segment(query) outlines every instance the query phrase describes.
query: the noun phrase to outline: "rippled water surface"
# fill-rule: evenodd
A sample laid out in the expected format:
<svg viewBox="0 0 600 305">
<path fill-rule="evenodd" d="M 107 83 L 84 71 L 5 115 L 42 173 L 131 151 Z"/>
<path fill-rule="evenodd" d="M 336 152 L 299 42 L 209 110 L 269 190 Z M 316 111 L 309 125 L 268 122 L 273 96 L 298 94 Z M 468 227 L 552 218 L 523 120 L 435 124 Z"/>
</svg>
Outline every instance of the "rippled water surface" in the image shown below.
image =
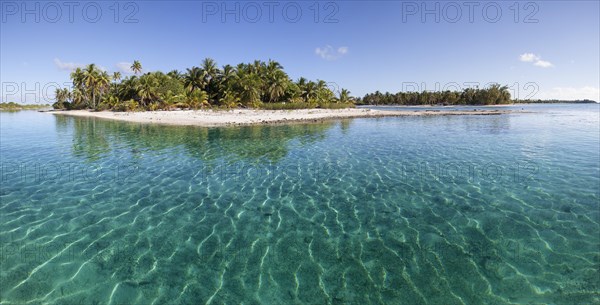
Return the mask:
<svg viewBox="0 0 600 305">
<path fill-rule="evenodd" d="M 92 119 L 63 117 L 28 111 L 1 114 L 1 144 L 0 231 L 1 253 L 0 304 L 487 304 L 600 304 L 599 105 L 524 105 L 534 113 L 492 116 L 410 117 L 334 121 L 321 124 L 232 128 L 206 128 L 145 125 Z"/>
</svg>

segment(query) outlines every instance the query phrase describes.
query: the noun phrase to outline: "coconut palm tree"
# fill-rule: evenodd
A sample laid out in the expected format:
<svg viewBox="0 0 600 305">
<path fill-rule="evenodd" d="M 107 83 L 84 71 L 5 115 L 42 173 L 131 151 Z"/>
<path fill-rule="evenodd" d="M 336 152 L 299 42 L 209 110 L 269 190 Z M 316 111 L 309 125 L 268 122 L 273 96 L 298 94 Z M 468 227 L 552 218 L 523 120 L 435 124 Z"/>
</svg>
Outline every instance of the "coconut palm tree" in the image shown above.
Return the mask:
<svg viewBox="0 0 600 305">
<path fill-rule="evenodd" d="M 89 95 L 88 98 L 88 108 L 95 108 L 96 104 L 95 105 L 95 100 L 97 84 L 99 76 L 98 70 L 93 63 L 86 66 L 83 70 L 83 82 L 85 89 Z"/>
<path fill-rule="evenodd" d="M 277 101 L 284 95 L 286 90 L 288 86 L 289 80 L 287 76 L 281 70 L 277 70 L 270 78 L 268 85 L 267 92 L 269 98 L 269 102 L 273 103 Z"/>
<path fill-rule="evenodd" d="M 121 72 L 116 71 L 118 72 L 113 72 L 112 78 L 115 83 L 120 80 L 122 76 L 121 73 Z"/>
<path fill-rule="evenodd" d="M 86 100 L 84 92 L 78 88 L 74 88 L 71 94 L 72 100 L 72 108 L 76 109 L 80 109 L 86 106 Z"/>
<path fill-rule="evenodd" d="M 297 84 L 301 89 L 305 87 L 307 83 L 307 79 L 303 77 L 300 77 L 296 83 L 297 83 Z"/>
<path fill-rule="evenodd" d="M 238 106 L 238 99 L 235 93 L 231 91 L 227 90 L 223 92 L 223 97 L 220 98 L 219 103 L 224 106 L 225 106 L 230 109 L 235 107 Z"/>
<path fill-rule="evenodd" d="M 503 86 L 500 88 L 501 94 L 501 99 L 500 103 L 504 104 L 508 104 L 512 102 L 510 91 L 508 86 Z"/>
<path fill-rule="evenodd" d="M 349 103 L 353 101 L 352 98 L 351 96 L 350 98 L 350 93 L 347 89 L 343 89 L 340 91 L 339 98 L 340 99 L 338 99 L 340 103 Z"/>
<path fill-rule="evenodd" d="M 60 109 L 71 108 L 68 106 L 68 102 L 71 97 L 71 92 L 66 88 L 62 88 L 64 89 L 57 88 L 55 91 L 55 98 L 56 102 L 52 105 L 54 109 Z"/>
<path fill-rule="evenodd" d="M 135 59 L 132 65 L 131 64 L 131 69 L 136 75 L 142 71 L 142 66 L 140 62 L 136 60 Z"/>
<path fill-rule="evenodd" d="M 205 58 L 202 62 L 201 69 L 205 72 L 204 75 L 207 81 L 205 82 L 210 83 L 211 79 L 216 79 L 219 73 L 219 69 L 217 67 L 216 63 L 213 59 L 209 58 Z"/>
<path fill-rule="evenodd" d="M 183 76 L 180 71 L 177 70 L 173 70 L 167 73 L 168 76 L 178 80 L 182 80 L 183 78 Z"/>
<path fill-rule="evenodd" d="M 259 88 L 261 83 L 259 76 L 256 74 L 244 74 L 240 79 L 239 84 L 240 100 L 242 104 L 247 106 L 256 107 L 260 102 L 261 93 Z"/>
<path fill-rule="evenodd" d="M 225 65 L 223 68 L 220 79 L 220 84 L 221 89 L 231 89 L 232 85 L 233 85 L 232 82 L 236 80 L 237 76 L 236 70 L 230 65 Z"/>
<path fill-rule="evenodd" d="M 218 100 L 219 90 L 219 86 L 218 79 L 220 78 L 221 72 L 218 68 L 216 63 L 213 59 L 209 58 L 205 58 L 202 63 L 201 68 L 204 73 L 204 81 L 205 85 L 204 89 L 207 93 L 209 98 L 209 102 Z"/>
<path fill-rule="evenodd" d="M 82 69 L 78 67 L 72 72 L 70 76 L 72 80 L 74 87 L 79 89 L 82 90 L 83 90 L 84 86 L 83 77 L 84 79 L 84 73 Z"/>
<path fill-rule="evenodd" d="M 313 101 L 316 101 L 317 93 L 317 84 L 311 81 L 307 81 L 309 82 L 304 82 L 304 86 L 300 86 L 301 92 L 301 96 L 306 103 Z"/>
<path fill-rule="evenodd" d="M 208 101 L 208 95 L 205 91 L 201 90 L 194 90 L 196 91 L 191 91 L 187 93 L 187 98 L 189 107 L 196 109 L 202 107 L 210 106 L 210 104 Z"/>
<path fill-rule="evenodd" d="M 185 88 L 192 92 L 195 90 L 203 90 L 206 86 L 204 74 L 205 74 L 205 71 L 197 67 L 192 67 L 191 69 L 187 68 L 187 73 L 183 77 L 183 81 Z"/>
<path fill-rule="evenodd" d="M 96 84 L 96 89 L 100 95 L 104 95 L 105 94 L 109 91 L 110 87 L 111 76 L 105 71 L 102 71 L 98 70 L 98 76 Z"/>
<path fill-rule="evenodd" d="M 159 85 L 157 78 L 152 74 L 147 74 L 140 77 L 139 82 L 137 89 L 137 95 L 139 96 L 141 104 L 145 107 L 150 103 L 154 101 L 157 95 L 157 88 Z"/>
</svg>

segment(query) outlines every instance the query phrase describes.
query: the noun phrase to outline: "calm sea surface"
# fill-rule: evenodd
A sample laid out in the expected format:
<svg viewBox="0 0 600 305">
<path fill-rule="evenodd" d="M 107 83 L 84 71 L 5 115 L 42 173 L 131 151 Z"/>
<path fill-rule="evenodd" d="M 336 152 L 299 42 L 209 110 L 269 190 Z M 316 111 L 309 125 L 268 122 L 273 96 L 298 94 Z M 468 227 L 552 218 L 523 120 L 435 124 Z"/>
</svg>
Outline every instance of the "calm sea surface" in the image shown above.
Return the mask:
<svg viewBox="0 0 600 305">
<path fill-rule="evenodd" d="M 598 104 L 586 105 L 517 105 L 534 113 L 491 116 L 412 117 L 345 120 L 319 124 L 230 128 L 206 128 L 145 125 L 86 118 L 74 118 L 30 111 L 0 113 L 0 150 L 0 304 L 516 304 L 600 304 L 600 112 Z"/>
</svg>

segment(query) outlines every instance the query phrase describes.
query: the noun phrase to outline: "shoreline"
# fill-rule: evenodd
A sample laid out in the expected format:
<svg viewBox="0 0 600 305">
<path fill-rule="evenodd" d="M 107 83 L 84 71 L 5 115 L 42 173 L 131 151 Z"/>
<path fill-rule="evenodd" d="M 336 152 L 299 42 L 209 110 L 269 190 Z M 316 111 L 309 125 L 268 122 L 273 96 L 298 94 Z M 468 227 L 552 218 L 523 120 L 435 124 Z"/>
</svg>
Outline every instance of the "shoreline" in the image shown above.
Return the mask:
<svg viewBox="0 0 600 305">
<path fill-rule="evenodd" d="M 253 110 L 245 109 L 223 110 L 189 110 L 167 111 L 121 112 L 104 111 L 98 112 L 83 110 L 53 111 L 46 112 L 51 114 L 81 117 L 89 117 L 137 123 L 146 123 L 170 125 L 212 127 L 233 126 L 241 126 L 265 124 L 309 123 L 330 120 L 357 118 L 371 118 L 413 116 L 476 115 L 498 115 L 516 113 L 522 113 L 522 111 L 496 110 L 456 111 L 439 111 L 435 110 L 417 111 L 389 111 L 355 108 L 345 109 L 312 109 L 290 110 Z"/>
</svg>

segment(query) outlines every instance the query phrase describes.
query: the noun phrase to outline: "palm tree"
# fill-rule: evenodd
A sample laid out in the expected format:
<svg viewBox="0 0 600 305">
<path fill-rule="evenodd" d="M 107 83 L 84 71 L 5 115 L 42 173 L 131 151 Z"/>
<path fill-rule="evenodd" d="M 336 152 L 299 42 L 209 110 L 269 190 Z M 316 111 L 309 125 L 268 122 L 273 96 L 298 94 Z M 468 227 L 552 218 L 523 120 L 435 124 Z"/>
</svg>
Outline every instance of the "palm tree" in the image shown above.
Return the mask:
<svg viewBox="0 0 600 305">
<path fill-rule="evenodd" d="M 112 79 L 114 83 L 113 82 L 113 87 L 112 94 L 115 95 L 116 95 L 117 91 L 117 83 L 121 78 L 122 77 L 121 72 L 116 71 L 118 72 L 113 72 Z"/>
<path fill-rule="evenodd" d="M 78 67 L 72 72 L 70 76 L 73 82 L 74 87 L 79 89 L 82 90 L 84 86 L 83 82 L 84 74 L 83 70 L 82 69 Z"/>
<path fill-rule="evenodd" d="M 104 100 L 103 98 L 103 103 L 107 105 L 109 109 L 115 109 L 116 107 L 119 103 L 119 98 L 114 95 L 105 95 Z"/>
<path fill-rule="evenodd" d="M 110 84 L 111 76 L 105 71 L 98 71 L 98 76 L 95 90 L 99 93 L 100 97 L 107 92 L 110 88 Z"/>
<path fill-rule="evenodd" d="M 208 95 L 205 91 L 201 90 L 197 90 L 195 91 L 191 91 L 187 93 L 188 104 L 191 108 L 196 109 L 200 107 L 210 106 L 210 104 L 208 101 Z"/>
<path fill-rule="evenodd" d="M 219 69 L 217 67 L 216 63 L 213 59 L 209 58 L 205 58 L 202 63 L 202 69 L 205 73 L 205 77 L 207 80 L 207 84 L 208 82 L 209 84 L 212 79 L 216 79 L 219 73 Z"/>
<path fill-rule="evenodd" d="M 222 71 L 220 81 L 222 90 L 223 89 L 230 89 L 231 85 L 232 85 L 231 82 L 235 80 L 237 78 L 237 74 L 234 68 L 230 65 L 225 65 Z"/>
<path fill-rule="evenodd" d="M 168 76 L 178 80 L 182 80 L 183 76 L 178 70 L 173 70 L 167 73 Z"/>
<path fill-rule="evenodd" d="M 116 93 L 120 99 L 124 101 L 134 99 L 137 94 L 137 89 L 139 80 L 137 77 L 133 76 L 134 77 L 128 77 L 124 79 L 118 87 Z"/>
<path fill-rule="evenodd" d="M 55 96 L 56 102 L 52 105 L 54 109 L 61 109 L 70 108 L 65 105 L 71 97 L 71 94 L 67 88 L 62 88 L 64 89 L 57 88 L 55 91 Z"/>
<path fill-rule="evenodd" d="M 231 109 L 232 108 L 237 106 L 238 104 L 238 100 L 235 93 L 231 91 L 227 90 L 225 92 L 224 90 L 223 96 L 219 101 L 221 105 L 223 105 Z"/>
<path fill-rule="evenodd" d="M 262 71 L 267 78 L 272 78 L 278 75 L 283 74 L 287 77 L 283 71 L 283 67 L 277 62 L 270 59 L 266 66 L 264 66 L 264 71 Z"/>
<path fill-rule="evenodd" d="M 307 103 L 311 101 L 314 101 L 317 96 L 317 86 L 314 82 L 310 81 L 306 82 L 304 82 L 304 86 L 300 86 L 300 81 L 299 84 L 301 91 L 301 97 L 305 100 L 303 101 Z"/>
<path fill-rule="evenodd" d="M 85 106 L 86 100 L 85 95 L 82 90 L 78 88 L 74 88 L 71 94 L 72 100 L 72 108 L 77 109 L 83 108 Z"/>
<path fill-rule="evenodd" d="M 202 91 L 206 86 L 204 74 L 205 74 L 205 71 L 197 67 L 192 67 L 191 69 L 187 68 L 187 73 L 183 77 L 183 81 L 185 88 L 192 92 L 197 89 Z"/>
<path fill-rule="evenodd" d="M 140 77 L 139 84 L 137 88 L 137 93 L 140 98 L 140 101 L 143 106 L 147 106 L 150 103 L 155 100 L 157 94 L 156 90 L 159 84 L 158 80 L 156 78 L 153 74 L 147 74 Z"/>
<path fill-rule="evenodd" d="M 205 58 L 202 63 L 202 71 L 204 71 L 204 79 L 205 87 L 204 89 L 207 93 L 209 98 L 209 102 L 212 101 L 218 100 L 218 92 L 219 90 L 217 81 L 220 76 L 221 72 L 218 68 L 216 63 L 213 59 L 209 58 Z"/>
<path fill-rule="evenodd" d="M 241 103 L 247 106 L 256 107 L 260 102 L 260 98 L 261 94 L 259 89 L 261 81 L 257 74 L 245 74 L 240 80 L 239 85 L 240 97 Z"/>
<path fill-rule="evenodd" d="M 119 71 L 115 72 L 114 72 L 112 76 L 113 81 L 117 82 L 118 81 L 120 80 L 122 76 L 121 73 L 122 72 L 117 72 Z"/>
<path fill-rule="evenodd" d="M 281 96 L 283 96 L 288 86 L 289 79 L 286 74 L 279 70 L 276 70 L 271 78 L 268 85 L 267 92 L 269 97 L 269 101 L 273 103 L 280 99 Z"/>
<path fill-rule="evenodd" d="M 307 79 L 303 77 L 300 77 L 297 82 L 297 84 L 301 89 L 305 87 L 307 83 Z"/>
<path fill-rule="evenodd" d="M 352 97 L 350 97 L 350 92 L 346 89 L 342 89 L 339 95 L 339 102 L 342 103 L 347 103 L 352 102 Z"/>
<path fill-rule="evenodd" d="M 511 103 L 511 95 L 508 86 L 503 86 L 500 88 L 501 94 L 501 102 L 502 104 L 506 104 Z"/>
<path fill-rule="evenodd" d="M 264 66 L 264 63 L 259 60 L 255 60 L 252 64 L 250 68 L 252 72 L 258 74 L 262 74 L 262 70 Z"/>
<path fill-rule="evenodd" d="M 97 84 L 99 76 L 98 70 L 94 63 L 87 65 L 83 72 L 83 83 L 87 92 L 91 96 L 88 100 L 88 108 L 95 108 L 96 104 L 95 103 L 95 99 Z"/>
<path fill-rule="evenodd" d="M 142 66 L 140 62 L 136 60 L 134 60 L 133 64 L 131 66 L 131 70 L 136 74 L 140 73 L 142 70 Z"/>
</svg>

